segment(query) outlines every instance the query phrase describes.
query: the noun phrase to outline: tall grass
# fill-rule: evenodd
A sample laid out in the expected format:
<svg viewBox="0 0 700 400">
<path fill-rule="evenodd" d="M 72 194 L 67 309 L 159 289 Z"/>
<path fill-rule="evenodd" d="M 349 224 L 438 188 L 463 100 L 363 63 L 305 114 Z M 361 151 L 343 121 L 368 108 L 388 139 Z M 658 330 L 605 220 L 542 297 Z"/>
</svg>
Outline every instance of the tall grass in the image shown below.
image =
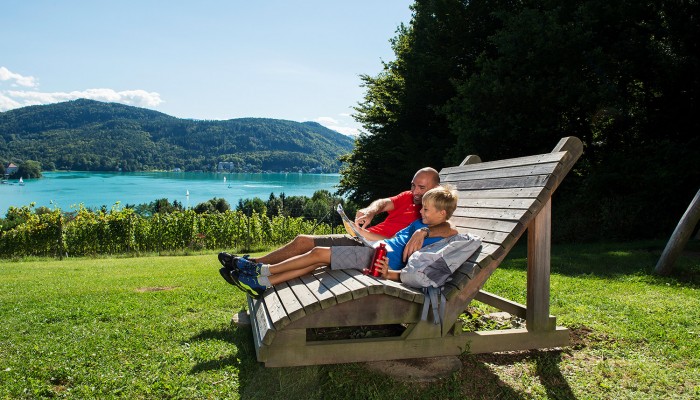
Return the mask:
<svg viewBox="0 0 700 400">
<path fill-rule="evenodd" d="M 450 377 L 428 384 L 398 381 L 357 364 L 271 369 L 256 363 L 250 330 L 230 325 L 231 315 L 244 308 L 245 297 L 219 277 L 215 253 L 176 257 L 44 259 L 0 261 L 0 399 L 65 398 L 192 398 L 242 398 L 365 399 L 448 398 L 453 399 L 506 398 L 698 398 L 700 391 L 700 261 L 696 242 L 690 244 L 669 279 L 650 274 L 665 243 L 645 243 L 555 246 L 552 255 L 551 312 L 572 331 L 572 347 L 562 349 L 461 356 L 463 368 Z M 525 303 L 525 251 L 518 247 L 487 282 L 485 289 Z"/>
</svg>

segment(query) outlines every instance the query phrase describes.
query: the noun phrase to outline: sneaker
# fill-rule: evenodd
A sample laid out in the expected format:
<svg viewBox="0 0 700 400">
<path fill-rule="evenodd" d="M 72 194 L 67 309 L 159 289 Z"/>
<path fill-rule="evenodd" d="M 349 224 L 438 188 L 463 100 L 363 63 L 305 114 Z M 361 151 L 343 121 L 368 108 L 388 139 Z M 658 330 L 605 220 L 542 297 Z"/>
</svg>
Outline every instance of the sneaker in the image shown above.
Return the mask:
<svg viewBox="0 0 700 400">
<path fill-rule="evenodd" d="M 222 252 L 218 254 L 218 259 L 222 266 L 229 270 L 236 268 L 236 260 L 237 256 L 224 252 Z"/>
<path fill-rule="evenodd" d="M 242 290 L 244 290 L 244 289 L 233 275 L 231 270 L 230 270 L 225 267 L 221 267 L 219 271 L 221 275 L 228 283 L 237 287 Z"/>
<path fill-rule="evenodd" d="M 257 279 L 252 277 L 239 275 L 239 271 L 235 270 L 229 270 L 225 267 L 221 267 L 219 271 L 222 277 L 230 284 L 236 287 L 249 295 L 255 299 L 259 299 L 267 288 L 258 284 Z M 239 279 L 243 277 L 246 283 L 241 282 Z"/>
<path fill-rule="evenodd" d="M 259 276 L 261 273 L 261 269 L 263 265 L 262 263 L 256 263 L 248 260 L 247 255 L 243 257 L 236 257 L 236 263 L 237 267 L 241 274 L 250 276 L 255 277 Z"/>
<path fill-rule="evenodd" d="M 241 288 L 252 297 L 256 299 L 260 298 L 267 288 L 266 286 L 260 285 L 256 277 L 241 274 L 236 278 Z"/>
</svg>

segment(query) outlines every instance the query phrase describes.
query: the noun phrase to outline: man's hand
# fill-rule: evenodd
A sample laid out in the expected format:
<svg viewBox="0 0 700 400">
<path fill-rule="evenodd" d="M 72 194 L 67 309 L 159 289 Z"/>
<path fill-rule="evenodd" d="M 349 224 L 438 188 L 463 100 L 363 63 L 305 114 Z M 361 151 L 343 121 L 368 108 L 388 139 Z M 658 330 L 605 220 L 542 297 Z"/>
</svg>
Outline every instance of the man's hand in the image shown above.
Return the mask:
<svg viewBox="0 0 700 400">
<path fill-rule="evenodd" d="M 364 229 L 366 225 L 369 225 L 376 213 L 368 208 L 364 208 L 357 211 L 354 222 L 360 228 Z"/>
<path fill-rule="evenodd" d="M 411 254 L 423 247 L 423 243 L 428 234 L 425 230 L 416 230 L 410 239 L 407 243 L 403 251 L 403 256 L 402 258 L 405 263 Z"/>
</svg>

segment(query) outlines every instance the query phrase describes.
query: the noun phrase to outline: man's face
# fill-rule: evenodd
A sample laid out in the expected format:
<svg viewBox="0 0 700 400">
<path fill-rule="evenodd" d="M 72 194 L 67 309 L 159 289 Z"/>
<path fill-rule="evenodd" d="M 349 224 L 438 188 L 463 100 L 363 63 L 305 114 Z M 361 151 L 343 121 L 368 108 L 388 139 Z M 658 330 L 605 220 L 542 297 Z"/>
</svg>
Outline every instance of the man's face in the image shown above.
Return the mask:
<svg viewBox="0 0 700 400">
<path fill-rule="evenodd" d="M 413 203 L 419 206 L 422 202 L 422 198 L 425 192 L 437 186 L 429 174 L 425 173 L 420 173 L 415 175 L 411 183 L 411 190 L 413 197 Z"/>
</svg>

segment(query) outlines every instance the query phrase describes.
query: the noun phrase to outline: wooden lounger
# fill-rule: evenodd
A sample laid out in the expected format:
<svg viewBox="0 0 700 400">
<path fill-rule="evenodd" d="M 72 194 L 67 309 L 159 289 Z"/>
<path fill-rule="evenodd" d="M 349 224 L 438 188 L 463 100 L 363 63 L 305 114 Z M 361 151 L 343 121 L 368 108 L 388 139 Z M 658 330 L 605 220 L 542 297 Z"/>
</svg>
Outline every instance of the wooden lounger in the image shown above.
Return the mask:
<svg viewBox="0 0 700 400">
<path fill-rule="evenodd" d="M 468 156 L 460 166 L 444 168 L 440 173 L 442 182 L 454 185 L 459 193 L 459 205 L 451 220 L 460 232 L 469 232 L 482 237 L 483 246 L 457 270 L 445 290 L 447 302 L 443 324 L 434 324 L 432 316 L 426 321 L 421 320 L 424 297 L 422 292 L 395 282 L 365 276 L 358 271 L 333 271 L 325 269 L 268 289 L 260 300 L 247 299 L 258 361 L 270 367 L 292 366 L 457 355 L 465 351 L 476 353 L 566 346 L 569 342 L 569 330 L 556 326 L 556 318 L 549 315 L 549 294 L 551 195 L 582 153 L 582 142 L 574 136 L 562 139 L 551 153 L 483 163 L 475 156 Z M 527 228 L 528 236 L 527 307 L 481 290 L 484 284 Z M 525 319 L 527 328 L 463 333 L 459 317 L 473 298 Z M 321 328 L 395 325 L 404 331 L 399 336 L 335 340 L 314 340 L 312 333 Z"/>
</svg>

